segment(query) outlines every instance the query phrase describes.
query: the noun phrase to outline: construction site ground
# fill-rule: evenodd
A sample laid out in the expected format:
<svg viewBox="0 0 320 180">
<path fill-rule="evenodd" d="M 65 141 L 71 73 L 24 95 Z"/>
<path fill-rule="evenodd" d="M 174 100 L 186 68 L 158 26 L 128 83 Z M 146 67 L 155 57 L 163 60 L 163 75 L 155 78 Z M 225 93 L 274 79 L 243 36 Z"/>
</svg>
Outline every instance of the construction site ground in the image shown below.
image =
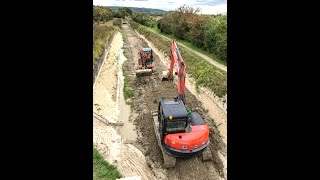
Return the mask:
<svg viewBox="0 0 320 180">
<path fill-rule="evenodd" d="M 191 109 L 200 113 L 209 125 L 210 129 L 210 149 L 213 157 L 213 161 L 202 161 L 201 156 L 196 157 L 189 159 L 177 159 L 176 166 L 171 169 L 166 169 L 163 165 L 163 161 L 161 151 L 157 143 L 153 127 L 151 112 L 157 109 L 158 102 L 162 97 L 171 99 L 177 95 L 177 87 L 176 82 L 169 83 L 161 81 L 162 75 L 162 71 L 168 70 L 169 58 L 165 57 L 163 53 L 158 51 L 155 46 L 127 26 L 123 26 L 123 37 L 119 32 L 115 35 L 109 51 L 94 86 L 93 109 L 95 113 L 102 117 L 107 121 L 114 122 L 121 122 L 122 126 L 111 125 L 98 118 L 93 118 L 93 141 L 98 150 L 107 161 L 117 166 L 119 170 L 125 177 L 138 176 L 142 179 L 171 179 L 176 180 L 199 179 L 210 179 L 215 180 L 222 179 L 226 179 L 227 163 L 226 140 L 227 142 L 226 129 L 227 120 L 226 112 L 217 105 L 210 95 L 203 92 L 197 93 L 193 81 L 187 79 L 186 102 L 186 106 Z M 155 74 L 150 77 L 134 77 L 138 55 L 138 50 L 144 47 L 152 47 L 154 54 Z M 134 89 L 134 97 L 130 102 L 131 106 L 124 103 L 122 88 L 123 88 L 123 79 L 121 69 L 122 62 L 130 80 L 128 86 Z M 123 50 L 128 58 L 123 57 Z"/>
</svg>

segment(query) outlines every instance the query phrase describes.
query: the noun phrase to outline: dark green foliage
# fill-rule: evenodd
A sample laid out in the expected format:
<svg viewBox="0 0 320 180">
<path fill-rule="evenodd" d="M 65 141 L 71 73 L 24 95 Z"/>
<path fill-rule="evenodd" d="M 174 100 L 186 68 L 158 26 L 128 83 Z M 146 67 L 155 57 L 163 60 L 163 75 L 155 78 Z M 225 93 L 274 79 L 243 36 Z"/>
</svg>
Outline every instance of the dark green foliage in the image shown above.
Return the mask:
<svg viewBox="0 0 320 180">
<path fill-rule="evenodd" d="M 157 27 L 161 32 L 174 35 L 177 39 L 186 40 L 190 42 L 199 48 L 205 49 L 214 55 L 218 56 L 222 61 L 227 61 L 227 15 L 213 15 L 215 16 L 203 15 L 197 14 L 197 9 L 187 6 L 182 6 L 175 11 L 164 14 L 162 19 L 158 21 Z"/>
<path fill-rule="evenodd" d="M 112 19 L 112 12 L 109 8 L 98 6 L 93 6 L 93 21 L 98 23 L 98 24 L 102 22 L 105 22 Z"/>
</svg>

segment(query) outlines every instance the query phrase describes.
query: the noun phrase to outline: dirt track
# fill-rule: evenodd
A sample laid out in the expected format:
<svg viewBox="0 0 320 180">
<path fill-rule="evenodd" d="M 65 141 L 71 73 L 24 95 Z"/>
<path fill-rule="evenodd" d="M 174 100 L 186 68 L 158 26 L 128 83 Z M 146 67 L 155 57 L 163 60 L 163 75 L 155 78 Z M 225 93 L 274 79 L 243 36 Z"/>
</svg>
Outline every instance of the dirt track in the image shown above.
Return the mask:
<svg viewBox="0 0 320 180">
<path fill-rule="evenodd" d="M 212 179 L 214 180 L 223 178 L 226 179 L 225 168 L 223 164 L 226 154 L 226 146 L 221 137 L 216 123 L 208 114 L 202 106 L 202 104 L 190 91 L 186 90 L 186 106 L 200 113 L 205 119 L 209 125 L 210 129 L 210 147 L 214 160 L 207 162 L 203 162 L 200 157 L 188 159 L 177 159 L 176 167 L 173 169 L 165 169 L 163 166 L 163 159 L 155 137 L 152 122 L 151 111 L 157 110 L 157 103 L 162 97 L 170 99 L 177 95 L 177 86 L 173 83 L 164 83 L 161 81 L 162 71 L 166 71 L 168 69 L 159 58 L 159 57 L 155 52 L 154 56 L 155 68 L 154 70 L 159 73 L 150 77 L 138 78 L 134 76 L 130 76 L 130 85 L 135 91 L 135 97 L 133 101 L 133 113 L 138 115 L 134 122 L 138 133 L 138 137 L 137 142 L 133 144 L 140 149 L 145 156 L 148 164 L 156 178 L 157 179 Z M 128 59 L 124 64 L 128 74 L 134 74 L 135 70 L 136 61 L 138 58 L 138 49 L 149 46 L 146 41 L 141 38 L 130 27 L 124 27 L 125 42 L 124 47 Z"/>
</svg>

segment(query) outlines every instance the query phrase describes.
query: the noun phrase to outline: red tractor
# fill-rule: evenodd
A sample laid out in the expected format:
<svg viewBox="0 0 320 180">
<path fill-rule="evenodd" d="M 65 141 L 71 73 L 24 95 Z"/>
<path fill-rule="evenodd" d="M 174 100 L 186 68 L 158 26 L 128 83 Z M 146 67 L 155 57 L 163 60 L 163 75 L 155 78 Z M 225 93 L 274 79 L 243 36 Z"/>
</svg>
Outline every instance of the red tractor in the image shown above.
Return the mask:
<svg viewBox="0 0 320 180">
<path fill-rule="evenodd" d="M 153 56 L 152 49 L 150 48 L 144 48 L 141 50 L 139 50 L 138 69 L 136 71 L 136 75 L 137 77 L 146 76 L 151 76 L 153 71 L 152 68 L 153 70 L 154 65 L 153 60 Z"/>
</svg>

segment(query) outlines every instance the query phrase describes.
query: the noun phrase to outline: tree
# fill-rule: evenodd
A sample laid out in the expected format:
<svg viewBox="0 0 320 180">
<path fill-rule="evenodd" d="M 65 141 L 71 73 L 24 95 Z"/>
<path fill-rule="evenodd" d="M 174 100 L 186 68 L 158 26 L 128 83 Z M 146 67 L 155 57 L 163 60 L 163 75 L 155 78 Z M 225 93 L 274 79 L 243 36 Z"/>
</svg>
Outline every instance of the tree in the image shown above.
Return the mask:
<svg viewBox="0 0 320 180">
<path fill-rule="evenodd" d="M 209 16 L 200 15 L 196 14 L 192 14 L 188 20 L 188 25 L 190 28 L 189 32 L 186 33 L 185 38 L 191 42 L 195 45 L 202 48 L 203 46 L 204 48 L 204 36 L 207 24 L 208 24 L 209 20 Z"/>
<path fill-rule="evenodd" d="M 122 8 L 121 9 L 125 11 L 131 16 L 132 14 L 132 10 L 130 8 L 126 7 Z"/>
<path fill-rule="evenodd" d="M 209 50 L 211 52 L 218 55 L 221 59 L 222 60 L 227 61 L 227 16 L 225 15 L 220 15 L 222 16 L 217 16 L 210 21 L 204 35 L 204 42 L 205 48 Z"/>
<path fill-rule="evenodd" d="M 200 12 L 200 8 L 199 7 L 195 8 L 186 4 L 184 4 L 178 8 L 177 9 L 176 11 L 181 13 L 194 14 L 198 13 Z"/>
<path fill-rule="evenodd" d="M 98 6 L 94 6 L 93 9 L 93 20 L 96 22 L 100 23 L 102 21 L 104 22 L 109 20 L 112 19 L 112 11 L 108 8 Z"/>
</svg>

